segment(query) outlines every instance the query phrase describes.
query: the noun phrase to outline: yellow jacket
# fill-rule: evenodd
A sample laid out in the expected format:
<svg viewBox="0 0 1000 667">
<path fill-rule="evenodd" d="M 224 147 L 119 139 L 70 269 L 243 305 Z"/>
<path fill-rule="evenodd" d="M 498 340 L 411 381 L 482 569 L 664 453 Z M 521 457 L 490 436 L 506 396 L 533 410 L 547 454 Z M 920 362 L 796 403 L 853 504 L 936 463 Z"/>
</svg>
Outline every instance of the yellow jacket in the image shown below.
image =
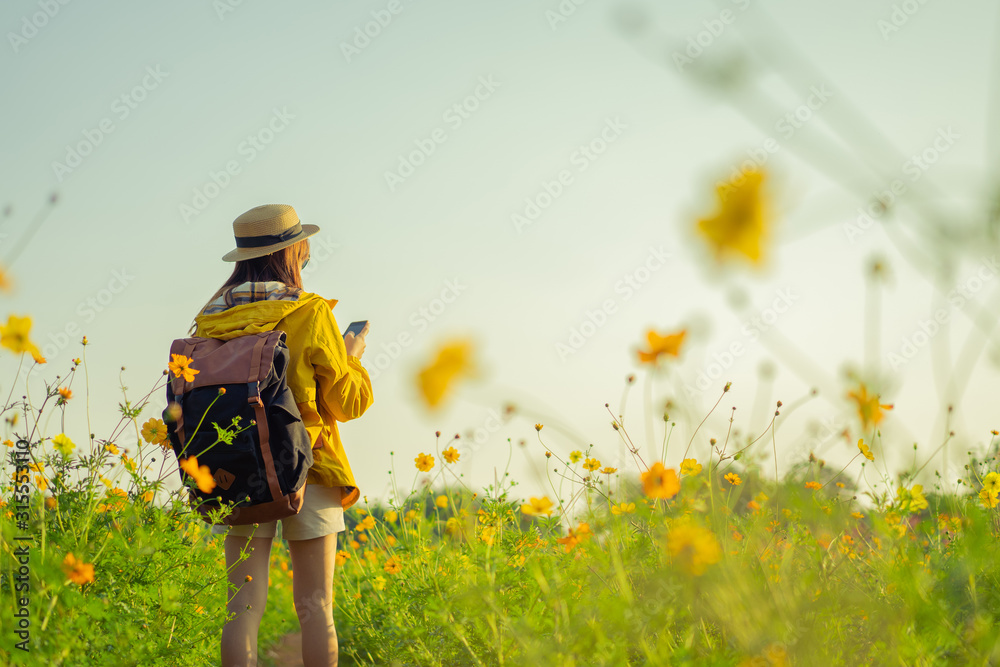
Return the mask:
<svg viewBox="0 0 1000 667">
<path fill-rule="evenodd" d="M 307 482 L 332 488 L 342 486 L 342 502 L 344 509 L 353 505 L 360 495 L 339 434 L 337 423 L 360 417 L 374 401 L 370 378 L 357 357 L 347 355 L 344 341 L 332 311 L 338 300 L 327 300 L 313 293 L 303 292 L 298 300 L 269 300 L 234 306 L 218 313 L 197 315 L 195 336 L 226 340 L 244 335 L 277 329 L 284 331 L 290 354 L 287 380 L 313 445 L 314 462 L 307 474 Z"/>
</svg>

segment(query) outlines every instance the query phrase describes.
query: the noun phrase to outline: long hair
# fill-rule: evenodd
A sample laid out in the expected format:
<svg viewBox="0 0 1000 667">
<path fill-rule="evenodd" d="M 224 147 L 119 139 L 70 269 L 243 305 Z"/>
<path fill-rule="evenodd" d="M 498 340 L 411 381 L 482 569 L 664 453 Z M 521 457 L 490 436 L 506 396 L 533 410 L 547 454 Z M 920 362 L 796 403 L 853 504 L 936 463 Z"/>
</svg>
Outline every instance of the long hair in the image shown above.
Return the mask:
<svg viewBox="0 0 1000 667">
<path fill-rule="evenodd" d="M 213 301 L 223 294 L 228 289 L 246 282 L 260 282 L 279 281 L 287 286 L 303 289 L 301 273 L 302 261 L 309 256 L 309 239 L 303 240 L 264 256 L 236 262 L 232 274 L 217 291 L 213 294 L 199 311 L 199 314 Z M 192 322 L 190 331 L 192 335 L 197 327 L 196 323 Z"/>
</svg>

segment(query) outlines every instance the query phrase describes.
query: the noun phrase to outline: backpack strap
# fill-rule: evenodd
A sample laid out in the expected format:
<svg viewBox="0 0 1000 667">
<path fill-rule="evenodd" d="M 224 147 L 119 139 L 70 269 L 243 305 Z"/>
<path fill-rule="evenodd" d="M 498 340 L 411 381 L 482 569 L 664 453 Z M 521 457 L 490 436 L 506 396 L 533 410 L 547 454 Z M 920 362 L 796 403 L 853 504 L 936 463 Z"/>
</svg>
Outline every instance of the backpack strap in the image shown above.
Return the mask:
<svg viewBox="0 0 1000 667">
<path fill-rule="evenodd" d="M 264 365 L 264 355 L 266 350 L 273 356 L 274 346 L 284 332 L 278 331 L 276 336 L 273 330 L 270 334 L 260 336 L 254 347 L 251 358 L 251 367 L 248 382 L 248 402 L 253 405 L 259 436 L 260 448 L 264 463 L 267 480 L 272 496 L 275 500 L 280 499 L 283 495 L 280 488 L 269 441 L 269 430 L 264 405 L 260 397 L 260 383 L 264 374 L 265 378 L 271 364 Z"/>
</svg>

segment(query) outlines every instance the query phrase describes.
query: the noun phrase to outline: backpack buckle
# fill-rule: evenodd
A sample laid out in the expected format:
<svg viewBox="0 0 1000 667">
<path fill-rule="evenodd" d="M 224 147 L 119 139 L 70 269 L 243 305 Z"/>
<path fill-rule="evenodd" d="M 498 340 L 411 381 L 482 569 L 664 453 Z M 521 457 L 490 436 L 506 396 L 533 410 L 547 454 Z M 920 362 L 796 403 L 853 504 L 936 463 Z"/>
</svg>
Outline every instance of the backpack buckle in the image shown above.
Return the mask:
<svg viewBox="0 0 1000 667">
<path fill-rule="evenodd" d="M 259 381 L 255 382 L 248 382 L 248 404 L 263 407 L 263 403 L 260 397 L 259 392 L 260 388 Z"/>
</svg>

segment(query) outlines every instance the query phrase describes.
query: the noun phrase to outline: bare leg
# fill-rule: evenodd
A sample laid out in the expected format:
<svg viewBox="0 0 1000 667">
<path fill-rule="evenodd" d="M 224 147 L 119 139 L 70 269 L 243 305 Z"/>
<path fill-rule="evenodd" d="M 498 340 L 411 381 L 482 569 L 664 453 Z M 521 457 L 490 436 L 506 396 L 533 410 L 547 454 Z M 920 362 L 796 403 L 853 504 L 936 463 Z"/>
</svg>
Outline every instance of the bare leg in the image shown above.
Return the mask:
<svg viewBox="0 0 1000 667">
<path fill-rule="evenodd" d="M 338 663 L 338 644 L 333 618 L 333 582 L 336 548 L 336 534 L 305 540 L 288 540 L 293 572 L 293 597 L 302 632 L 302 655 L 304 667 L 335 667 Z"/>
<path fill-rule="evenodd" d="M 248 559 L 236 565 L 242 550 L 247 544 L 248 538 L 243 537 L 227 536 L 224 542 L 229 585 L 228 611 L 237 615 L 223 627 L 221 646 L 222 667 L 255 667 L 257 663 L 257 640 L 259 628 L 266 606 L 268 587 L 268 569 L 272 538 L 249 538 Z M 253 579 L 246 581 L 248 575 Z"/>
</svg>

